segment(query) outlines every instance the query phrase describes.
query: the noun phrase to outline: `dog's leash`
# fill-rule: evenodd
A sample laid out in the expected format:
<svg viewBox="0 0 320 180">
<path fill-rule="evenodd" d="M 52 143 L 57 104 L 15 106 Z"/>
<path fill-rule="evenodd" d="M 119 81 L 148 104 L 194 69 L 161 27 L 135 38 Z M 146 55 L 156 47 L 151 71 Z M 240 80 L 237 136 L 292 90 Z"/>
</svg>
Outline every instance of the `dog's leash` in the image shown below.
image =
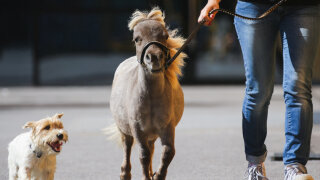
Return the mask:
<svg viewBox="0 0 320 180">
<path fill-rule="evenodd" d="M 282 4 L 288 0 L 280 0 L 279 2 L 275 4 L 266 11 L 261 15 L 259 17 L 253 18 L 240 15 L 229 11 L 224 9 L 214 9 L 210 11 L 208 15 L 209 17 L 214 13 L 219 11 L 225 13 L 229 15 L 238 17 L 243 19 L 255 21 L 260 20 L 264 18 L 269 15 L 269 14 L 275 10 Z M 176 52 L 174 56 L 167 61 L 166 66 L 166 70 L 172 63 L 186 47 L 194 37 L 196 35 L 200 28 L 206 21 L 204 18 L 200 23 L 198 23 L 187 39 L 177 52 Z"/>
</svg>

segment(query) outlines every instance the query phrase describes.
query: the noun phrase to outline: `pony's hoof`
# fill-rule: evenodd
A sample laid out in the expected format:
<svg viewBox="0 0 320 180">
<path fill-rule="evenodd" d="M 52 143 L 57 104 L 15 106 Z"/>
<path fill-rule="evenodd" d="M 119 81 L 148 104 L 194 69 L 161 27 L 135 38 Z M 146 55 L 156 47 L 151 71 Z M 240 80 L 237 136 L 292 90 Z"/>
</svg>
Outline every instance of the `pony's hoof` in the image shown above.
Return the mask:
<svg viewBox="0 0 320 180">
<path fill-rule="evenodd" d="M 121 174 L 120 176 L 120 180 L 131 180 L 131 174 Z"/>
<path fill-rule="evenodd" d="M 152 176 L 152 180 L 154 180 L 154 178 L 156 174 L 155 172 Z"/>
<path fill-rule="evenodd" d="M 165 175 L 157 174 L 159 173 L 154 173 L 153 177 L 152 175 L 152 180 L 165 180 L 166 176 Z"/>
<path fill-rule="evenodd" d="M 144 177 L 146 178 L 142 178 L 142 180 L 152 180 L 152 178 L 150 178 Z"/>
</svg>

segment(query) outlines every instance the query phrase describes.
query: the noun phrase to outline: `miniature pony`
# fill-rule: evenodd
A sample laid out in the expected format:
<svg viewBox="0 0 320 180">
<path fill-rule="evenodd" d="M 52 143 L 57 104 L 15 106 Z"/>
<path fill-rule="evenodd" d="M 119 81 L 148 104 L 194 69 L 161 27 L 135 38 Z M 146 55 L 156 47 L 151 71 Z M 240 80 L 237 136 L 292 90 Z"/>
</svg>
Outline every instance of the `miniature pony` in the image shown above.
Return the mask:
<svg viewBox="0 0 320 180">
<path fill-rule="evenodd" d="M 184 64 L 184 59 L 187 54 L 181 53 L 173 63 L 166 68 L 166 53 L 158 46 L 154 44 L 148 47 L 142 57 L 142 50 L 146 44 L 153 41 L 157 41 L 166 46 L 171 57 L 175 54 L 177 48 L 181 47 L 185 40 L 181 37 L 177 35 L 177 30 L 170 30 L 165 26 L 164 15 L 159 8 L 154 8 L 149 12 L 135 11 L 130 20 L 128 27 L 132 31 L 136 49 L 136 55 L 123 61 L 116 70 L 113 82 L 110 103 L 110 108 L 116 125 L 107 129 L 108 133 L 113 132 L 113 136 L 118 136 L 121 141 L 124 152 L 124 157 L 121 169 L 120 180 L 131 180 L 131 172 L 130 155 L 132 146 L 134 141 L 139 146 L 140 156 L 140 160 L 142 167 L 143 180 L 148 180 L 152 179 L 159 180 L 165 180 L 168 167 L 175 154 L 175 147 L 174 143 L 175 135 L 175 128 L 179 122 L 182 116 L 184 108 L 184 99 L 183 92 L 178 80 L 178 76 L 182 75 L 181 68 Z M 152 165 L 152 157 L 154 150 L 154 144 L 157 138 L 160 138 L 163 149 L 160 166 L 157 171 L 153 174 Z"/>
</svg>

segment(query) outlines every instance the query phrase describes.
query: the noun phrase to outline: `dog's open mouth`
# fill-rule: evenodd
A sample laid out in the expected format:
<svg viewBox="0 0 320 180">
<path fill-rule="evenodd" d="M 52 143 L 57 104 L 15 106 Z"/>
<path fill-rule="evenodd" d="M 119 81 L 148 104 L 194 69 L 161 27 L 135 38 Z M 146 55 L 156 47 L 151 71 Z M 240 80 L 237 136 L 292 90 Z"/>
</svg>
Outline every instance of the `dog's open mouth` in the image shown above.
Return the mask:
<svg viewBox="0 0 320 180">
<path fill-rule="evenodd" d="M 57 142 L 47 143 L 50 147 L 51 147 L 53 151 L 58 152 L 60 152 L 62 148 L 63 142 L 61 141 L 55 141 Z"/>
</svg>

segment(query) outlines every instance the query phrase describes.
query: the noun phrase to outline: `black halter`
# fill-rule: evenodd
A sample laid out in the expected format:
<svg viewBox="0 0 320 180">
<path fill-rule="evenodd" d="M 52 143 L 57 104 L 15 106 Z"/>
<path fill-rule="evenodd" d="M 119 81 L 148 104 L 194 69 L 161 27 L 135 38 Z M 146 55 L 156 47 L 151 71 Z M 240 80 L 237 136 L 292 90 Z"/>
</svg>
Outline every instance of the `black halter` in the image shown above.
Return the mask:
<svg viewBox="0 0 320 180">
<path fill-rule="evenodd" d="M 165 54 L 165 68 L 166 70 L 171 63 L 170 62 L 171 57 L 170 56 L 170 49 L 166 46 L 160 42 L 158 41 L 152 41 L 148 43 L 144 46 L 144 47 L 141 54 L 139 63 L 142 65 L 145 65 L 144 61 L 144 57 L 147 49 L 152 45 L 154 44 L 155 45 L 159 47 Z"/>
</svg>

